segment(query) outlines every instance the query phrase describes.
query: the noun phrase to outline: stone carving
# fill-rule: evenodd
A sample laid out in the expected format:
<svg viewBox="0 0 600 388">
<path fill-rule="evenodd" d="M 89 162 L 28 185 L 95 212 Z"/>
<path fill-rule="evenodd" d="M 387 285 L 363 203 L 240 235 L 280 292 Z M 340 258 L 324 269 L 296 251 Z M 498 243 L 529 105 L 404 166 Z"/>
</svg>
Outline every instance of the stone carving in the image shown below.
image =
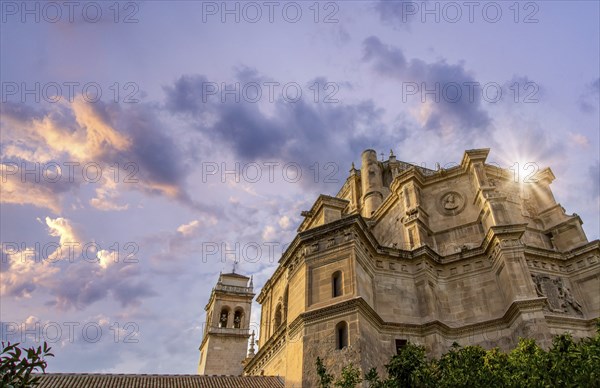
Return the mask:
<svg viewBox="0 0 600 388">
<path fill-rule="evenodd" d="M 538 217 L 538 213 L 534 203 L 529 199 L 523 199 L 523 205 L 524 209 L 529 217 L 533 218 L 537 218 Z"/>
<path fill-rule="evenodd" d="M 500 246 L 503 248 L 509 248 L 518 247 L 522 247 L 523 245 L 522 241 L 519 239 L 504 239 L 500 241 Z"/>
<path fill-rule="evenodd" d="M 459 204 L 455 197 L 455 193 L 448 193 L 443 199 L 443 205 L 446 210 L 454 210 L 458 208 Z"/>
<path fill-rule="evenodd" d="M 335 244 L 335 238 L 330 238 L 327 240 L 326 247 L 328 248 L 333 247 Z"/>
<path fill-rule="evenodd" d="M 466 202 L 463 196 L 459 193 L 454 191 L 450 191 L 442 195 L 438 203 L 438 207 L 443 214 L 448 215 L 455 215 L 460 213 L 464 209 Z"/>
<path fill-rule="evenodd" d="M 579 315 L 583 317 L 582 305 L 576 300 L 574 298 L 569 288 L 560 286 L 558 290 L 559 292 L 559 296 L 564 302 L 562 305 L 565 310 L 569 310 L 569 312 L 574 312 Z"/>
<path fill-rule="evenodd" d="M 574 297 L 570 289 L 565 284 L 562 278 L 558 277 L 552 277 L 542 274 L 531 274 L 533 280 L 537 295 L 541 297 L 547 297 L 547 302 L 546 309 L 551 312 L 574 315 L 583 316 L 582 306 Z"/>
<path fill-rule="evenodd" d="M 345 242 L 351 241 L 353 236 L 352 232 L 349 230 L 345 232 L 344 231 L 344 236 L 343 238 Z"/>
</svg>

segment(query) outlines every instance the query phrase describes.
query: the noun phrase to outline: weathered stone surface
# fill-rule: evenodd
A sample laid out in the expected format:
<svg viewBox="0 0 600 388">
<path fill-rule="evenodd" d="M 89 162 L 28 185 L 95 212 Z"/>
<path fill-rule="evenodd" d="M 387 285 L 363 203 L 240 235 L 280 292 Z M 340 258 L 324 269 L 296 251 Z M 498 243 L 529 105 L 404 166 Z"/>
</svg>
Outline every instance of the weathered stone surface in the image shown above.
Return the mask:
<svg viewBox="0 0 600 388">
<path fill-rule="evenodd" d="M 251 306 L 254 295 L 251 279 L 239 274 L 232 273 L 220 275 L 217 285 L 213 288 L 209 301 L 205 307 L 207 319 L 204 326 L 204 333 L 200 348 L 200 358 L 198 366 L 198 373 L 209 375 L 241 375 L 243 370 L 243 362 L 246 358 L 248 346 Z"/>
<path fill-rule="evenodd" d="M 353 363 L 364 371 L 376 366 L 383 373 L 383 366 L 396 351 L 397 339 L 425 345 L 430 356 L 440 356 L 455 342 L 462 345 L 475 344 L 507 350 L 516 345 L 520 336 L 534 338 L 543 346 L 548 346 L 553 335 L 569 330 L 575 337 L 593 335 L 593 320 L 600 316 L 600 241 L 588 242 L 577 215 L 570 215 L 555 201 L 549 186 L 555 176 L 547 167 L 526 183 L 513 182 L 513 173 L 485 163 L 489 149 L 466 151 L 460 165 L 444 170 L 433 171 L 399 161 L 392 154 L 387 161 L 379 162 L 371 149 L 363 153 L 361 170 L 351 169 L 350 175 L 336 197 L 320 196 L 311 210 L 303 213 L 305 219 L 274 273 L 256 299 L 262 305 L 259 350 L 244 366 L 245 375 L 284 375 L 287 386 L 316 386 L 315 360 L 319 355 L 331 372 L 339 373 L 343 365 Z M 341 295 L 334 295 L 333 276 L 341 272 Z M 347 346 L 339 350 L 339 327 L 346 327 Z M 285 315 L 278 321 L 275 316 L 280 305 Z"/>
</svg>

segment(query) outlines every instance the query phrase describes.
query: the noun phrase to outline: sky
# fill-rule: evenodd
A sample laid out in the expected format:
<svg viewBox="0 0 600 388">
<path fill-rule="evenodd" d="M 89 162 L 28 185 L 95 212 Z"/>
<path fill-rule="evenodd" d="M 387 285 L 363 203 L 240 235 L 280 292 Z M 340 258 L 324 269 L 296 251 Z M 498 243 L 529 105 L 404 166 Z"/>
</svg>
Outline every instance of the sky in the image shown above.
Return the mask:
<svg viewBox="0 0 600 388">
<path fill-rule="evenodd" d="M 33 346 L 47 340 L 56 356 L 49 360 L 49 372 L 144 373 L 196 373 L 206 303 L 220 272 L 236 271 L 253 277 L 256 293 L 273 272 L 301 221 L 300 211 L 309 210 L 319 194 L 335 195 L 344 182 L 353 161 L 359 167 L 361 151 L 372 147 L 387 160 L 390 150 L 401 160 L 429 167 L 458 165 L 466 149 L 491 148 L 488 161 L 513 172 L 514 179 L 526 184 L 536 171 L 550 166 L 556 177 L 550 188 L 568 214 L 579 213 L 589 240 L 600 238 L 600 112 L 600 3 L 594 1 L 494 2 L 428 1 L 168 2 L 1 2 L 0 41 L 1 114 L 0 325 L 2 339 Z M 260 306 L 253 304 L 251 329 L 257 330 Z"/>
</svg>

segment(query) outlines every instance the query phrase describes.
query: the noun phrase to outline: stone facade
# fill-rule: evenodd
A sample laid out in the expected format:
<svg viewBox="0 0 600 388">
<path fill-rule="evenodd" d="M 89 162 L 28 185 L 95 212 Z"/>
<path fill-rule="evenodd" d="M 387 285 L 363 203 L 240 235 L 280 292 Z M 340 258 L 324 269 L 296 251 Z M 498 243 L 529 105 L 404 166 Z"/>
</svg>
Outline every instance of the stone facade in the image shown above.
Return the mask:
<svg viewBox="0 0 600 388">
<path fill-rule="evenodd" d="M 203 337 L 200 347 L 200 358 L 198 368 L 198 373 L 208 375 L 241 375 L 243 371 L 243 362 L 245 361 L 248 345 L 251 305 L 254 297 L 252 279 L 236 273 L 220 274 L 217 285 L 213 288 L 209 301 L 206 306 L 206 320 Z"/>
<path fill-rule="evenodd" d="M 336 197 L 321 195 L 304 217 L 297 234 L 257 298 L 261 306 L 259 350 L 244 366 L 245 375 L 283 375 L 288 387 L 316 387 L 315 359 L 318 355 L 333 373 L 339 374 L 342 366 L 352 362 L 364 372 L 376 366 L 382 374 L 385 364 L 406 341 L 425 345 L 430 356 L 440 356 L 455 342 L 462 345 L 475 344 L 507 350 L 516 345 L 519 337 L 533 337 L 543 346 L 548 346 L 553 335 L 567 331 L 578 337 L 594 335 L 594 320 L 600 316 L 600 241 L 588 242 L 577 214 L 570 215 L 555 201 L 549 186 L 555 176 L 548 167 L 524 183 L 514 182 L 512 172 L 485 163 L 489 149 L 466 150 L 460 165 L 447 169 L 430 170 L 397 160 L 392 153 L 387 161 L 378 161 L 374 150 L 363 151 L 361 170 L 352 167 L 348 178 Z"/>
</svg>

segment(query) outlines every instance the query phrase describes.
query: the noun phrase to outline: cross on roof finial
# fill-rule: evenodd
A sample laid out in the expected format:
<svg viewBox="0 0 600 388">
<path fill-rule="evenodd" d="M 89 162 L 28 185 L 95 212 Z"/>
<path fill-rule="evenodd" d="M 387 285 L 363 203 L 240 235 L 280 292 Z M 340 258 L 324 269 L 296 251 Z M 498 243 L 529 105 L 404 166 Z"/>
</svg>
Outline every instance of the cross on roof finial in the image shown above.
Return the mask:
<svg viewBox="0 0 600 388">
<path fill-rule="evenodd" d="M 380 153 L 381 157 L 381 161 L 384 161 L 384 153 L 382 152 Z"/>
</svg>

